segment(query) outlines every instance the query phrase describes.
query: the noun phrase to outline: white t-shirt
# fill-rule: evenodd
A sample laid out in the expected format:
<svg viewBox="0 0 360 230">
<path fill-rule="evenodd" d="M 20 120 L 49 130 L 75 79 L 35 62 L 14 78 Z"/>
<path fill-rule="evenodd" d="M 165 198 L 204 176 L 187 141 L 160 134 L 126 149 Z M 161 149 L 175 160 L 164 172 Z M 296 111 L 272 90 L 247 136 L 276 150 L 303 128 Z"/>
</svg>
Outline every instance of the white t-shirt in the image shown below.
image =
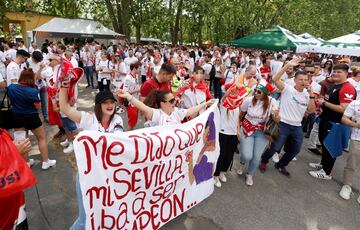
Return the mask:
<svg viewBox="0 0 360 230">
<path fill-rule="evenodd" d="M 205 79 L 209 80 L 210 79 L 210 75 L 209 75 L 211 71 L 212 67 L 212 65 L 209 61 L 208 63 L 203 64 L 202 67 L 204 69 L 205 75 Z"/>
<path fill-rule="evenodd" d="M 181 124 L 181 122 L 185 117 L 188 111 L 187 109 L 180 109 L 175 107 L 174 111 L 169 115 L 164 112 L 163 110 L 159 109 L 153 109 L 153 114 L 151 119 L 152 125 L 153 126 L 161 126 L 172 125 Z"/>
<path fill-rule="evenodd" d="M 122 62 L 120 63 L 114 64 L 114 66 L 115 70 L 119 71 L 118 73 L 117 71 L 112 80 L 112 84 L 114 85 L 116 89 L 119 89 L 123 87 L 125 79 L 126 76 L 119 74 L 121 73 L 125 73 L 126 71 L 126 66 L 124 62 Z"/>
<path fill-rule="evenodd" d="M 313 91 L 313 93 L 319 95 L 321 91 L 321 85 L 314 81 L 311 82 L 311 87 Z M 284 82 L 287 84 L 293 87 L 294 85 L 295 87 L 295 83 L 294 78 L 289 78 L 291 79 L 288 79 Z M 305 88 L 304 91 L 307 91 Z"/>
<path fill-rule="evenodd" d="M 126 65 L 126 70 L 128 74 L 130 71 L 130 64 L 131 64 L 138 61 L 138 59 L 134 56 L 130 57 L 126 57 L 124 60 L 124 61 Z"/>
<path fill-rule="evenodd" d="M 93 113 L 86 112 L 82 111 L 81 114 L 80 124 L 77 124 L 78 128 L 85 130 L 87 130 L 103 132 L 111 133 L 124 132 L 123 124 L 123 120 L 122 119 L 119 115 L 115 114 L 109 125 L 108 129 L 106 129 L 101 125 L 97 119 L 95 114 Z"/>
<path fill-rule="evenodd" d="M 11 60 L 9 61 L 13 61 L 16 57 L 17 50 L 13 49 L 8 49 L 10 50 L 5 51 L 5 55 L 6 59 Z"/>
<path fill-rule="evenodd" d="M 270 67 L 272 74 L 272 76 L 276 76 L 274 75 L 282 68 L 283 64 L 283 62 L 275 60 L 272 60 L 270 63 Z"/>
<path fill-rule="evenodd" d="M 285 86 L 281 93 L 280 104 L 280 113 L 281 121 L 287 124 L 294 126 L 301 126 L 301 122 L 306 111 L 310 100 L 308 92 L 305 90 L 302 92 L 298 92 L 294 87 L 290 85 L 285 83 Z"/>
<path fill-rule="evenodd" d="M 348 105 L 344 113 L 344 115 L 350 118 L 355 118 L 356 121 L 355 121 L 358 125 L 360 122 L 360 100 L 354 100 Z M 354 140 L 360 141 L 360 129 L 358 128 L 352 128 L 351 131 L 351 139 Z"/>
<path fill-rule="evenodd" d="M 320 74 L 316 76 L 314 75 L 312 78 L 312 80 L 316 82 L 316 83 L 320 83 L 322 81 L 326 79 L 326 77 L 322 74 Z"/>
<path fill-rule="evenodd" d="M 357 94 L 356 99 L 360 99 L 360 81 L 355 81 L 353 78 L 349 78 L 348 81 L 349 82 L 353 85 L 355 89 Z"/>
<path fill-rule="evenodd" d="M 2 75 L 0 71 L 0 82 L 1 84 L 4 80 L 3 76 Z"/>
<path fill-rule="evenodd" d="M 227 69 L 224 74 L 225 83 L 224 84 L 232 83 L 234 81 L 234 77 L 238 74 L 232 72 L 230 69 Z"/>
<path fill-rule="evenodd" d="M 124 80 L 124 84 L 123 88 L 127 91 L 134 91 L 139 89 L 140 87 L 139 81 L 137 76 L 132 76 L 130 72 L 125 78 Z M 132 94 L 135 98 L 139 99 L 140 93 L 138 92 L 139 93 Z"/>
<path fill-rule="evenodd" d="M 93 64 L 94 58 L 94 56 L 92 52 L 90 51 L 85 51 L 80 53 L 81 55 L 81 57 L 83 61 L 84 66 L 90 66 L 88 67 L 95 65 Z"/>
<path fill-rule="evenodd" d="M 237 133 L 237 128 L 238 118 L 239 120 L 240 107 L 233 110 L 227 110 L 220 102 L 220 121 L 221 119 L 220 126 L 220 133 L 228 135 L 236 135 Z"/>
<path fill-rule="evenodd" d="M 247 97 L 240 107 L 242 112 L 247 112 L 245 116 L 246 119 L 248 120 L 255 126 L 259 124 L 264 123 L 267 121 L 269 113 L 278 106 L 277 105 L 276 100 L 269 97 L 270 103 L 269 107 L 267 108 L 267 112 L 266 110 L 264 114 L 263 105 L 263 101 L 258 100 L 256 104 L 254 105 L 253 106 L 252 99 L 253 101 L 253 96 L 249 97 Z"/>
<path fill-rule="evenodd" d="M 108 60 L 100 60 L 97 66 L 98 67 L 102 67 L 104 72 L 100 71 L 98 73 L 98 81 L 100 81 L 104 79 L 109 80 L 111 79 L 111 73 L 108 72 L 113 68 L 112 63 Z"/>
<path fill-rule="evenodd" d="M 182 93 L 181 98 L 184 102 L 184 107 L 187 109 L 193 107 L 202 103 L 206 101 L 206 93 L 198 89 L 195 89 L 194 91 L 191 89 L 187 89 L 189 90 L 186 90 Z M 204 111 L 206 109 L 202 110 L 201 109 L 200 113 Z"/>
<path fill-rule="evenodd" d="M 6 69 L 7 86 L 8 86 L 13 83 L 10 81 L 15 80 L 16 80 L 16 84 L 19 78 L 21 73 L 21 69 L 19 64 L 18 64 L 13 61 L 11 62 L 10 62 Z"/>
</svg>

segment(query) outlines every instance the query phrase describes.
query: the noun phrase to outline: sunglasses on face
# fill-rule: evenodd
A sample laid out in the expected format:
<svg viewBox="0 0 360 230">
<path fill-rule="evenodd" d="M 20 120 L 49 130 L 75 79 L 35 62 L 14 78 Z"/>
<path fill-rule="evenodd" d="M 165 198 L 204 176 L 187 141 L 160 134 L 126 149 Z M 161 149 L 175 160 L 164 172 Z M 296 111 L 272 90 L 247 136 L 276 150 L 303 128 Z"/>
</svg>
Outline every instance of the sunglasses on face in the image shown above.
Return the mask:
<svg viewBox="0 0 360 230">
<path fill-rule="evenodd" d="M 309 74 L 314 74 L 316 72 L 314 71 L 305 71 Z"/>
<path fill-rule="evenodd" d="M 52 60 L 55 60 L 53 59 L 48 59 L 50 63 Z"/>
<path fill-rule="evenodd" d="M 255 89 L 254 92 L 256 94 L 262 94 L 262 91 L 257 89 Z"/>
<path fill-rule="evenodd" d="M 162 101 L 166 103 L 174 104 L 176 100 L 175 97 L 171 99 L 166 101 L 167 100 Z"/>
</svg>

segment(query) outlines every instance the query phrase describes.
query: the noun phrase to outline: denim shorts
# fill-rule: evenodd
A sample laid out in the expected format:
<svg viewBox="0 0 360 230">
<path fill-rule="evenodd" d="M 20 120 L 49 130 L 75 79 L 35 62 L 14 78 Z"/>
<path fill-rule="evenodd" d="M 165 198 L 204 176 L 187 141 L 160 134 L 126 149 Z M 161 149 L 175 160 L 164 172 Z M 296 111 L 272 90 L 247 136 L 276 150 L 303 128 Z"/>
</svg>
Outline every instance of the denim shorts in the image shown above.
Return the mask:
<svg viewBox="0 0 360 230">
<path fill-rule="evenodd" d="M 76 131 L 77 129 L 76 123 L 74 122 L 70 119 L 66 117 L 61 117 L 61 121 L 64 129 L 66 130 L 64 131 L 71 132 Z"/>
</svg>

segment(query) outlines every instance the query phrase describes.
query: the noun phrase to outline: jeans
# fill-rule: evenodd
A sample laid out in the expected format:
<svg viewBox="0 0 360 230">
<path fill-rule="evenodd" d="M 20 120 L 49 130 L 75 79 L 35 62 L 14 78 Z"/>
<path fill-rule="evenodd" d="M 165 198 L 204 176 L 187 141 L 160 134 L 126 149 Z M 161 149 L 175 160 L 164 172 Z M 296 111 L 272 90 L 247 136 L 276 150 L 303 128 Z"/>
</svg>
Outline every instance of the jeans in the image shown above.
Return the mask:
<svg viewBox="0 0 360 230">
<path fill-rule="evenodd" d="M 41 102 L 41 106 L 42 114 L 44 118 L 48 119 L 48 106 L 47 108 L 48 102 L 48 98 L 47 91 L 46 87 L 41 87 L 43 88 L 40 88 L 38 92 L 39 92 L 39 94 Z"/>
<path fill-rule="evenodd" d="M 220 78 L 214 78 L 214 98 L 217 99 L 221 99 L 222 97 L 222 93 L 220 81 Z"/>
<path fill-rule="evenodd" d="M 61 119 L 62 124 L 65 131 L 71 133 L 72 133 L 77 130 L 77 128 L 76 123 L 67 117 L 60 117 Z"/>
<path fill-rule="evenodd" d="M 247 137 L 242 133 L 241 132 L 240 143 L 240 151 L 239 151 L 241 155 L 240 159 L 240 163 L 245 164 L 245 163 L 249 163 L 247 171 L 247 174 L 252 175 L 256 170 L 259 165 L 261 158 L 262 155 L 269 142 L 269 141 L 266 137 L 263 131 L 256 130 L 252 135 Z"/>
<path fill-rule="evenodd" d="M 87 81 L 88 86 L 90 86 L 94 87 L 93 78 L 93 66 L 85 66 L 84 69 Z"/>
<path fill-rule="evenodd" d="M 77 175 L 76 180 L 76 192 L 78 205 L 79 215 L 71 227 L 70 230 L 85 230 L 86 218 L 85 208 L 84 210 L 82 195 L 79 180 L 79 175 Z"/>
<path fill-rule="evenodd" d="M 308 114 L 308 116 L 304 117 L 302 122 L 303 130 L 306 131 L 306 135 L 308 135 L 309 136 L 313 127 L 315 120 L 315 113 L 310 113 L 312 114 Z"/>
<path fill-rule="evenodd" d="M 282 148 L 287 141 L 288 143 L 285 149 L 284 147 L 285 153 L 277 164 L 281 168 L 287 166 L 290 161 L 300 152 L 303 140 L 302 126 L 294 126 L 287 124 L 283 122 L 279 122 L 279 137 L 276 141 L 271 144 L 270 148 L 265 151 L 262 157 L 262 163 L 268 163 L 269 159 L 274 155 L 274 153 Z"/>
</svg>

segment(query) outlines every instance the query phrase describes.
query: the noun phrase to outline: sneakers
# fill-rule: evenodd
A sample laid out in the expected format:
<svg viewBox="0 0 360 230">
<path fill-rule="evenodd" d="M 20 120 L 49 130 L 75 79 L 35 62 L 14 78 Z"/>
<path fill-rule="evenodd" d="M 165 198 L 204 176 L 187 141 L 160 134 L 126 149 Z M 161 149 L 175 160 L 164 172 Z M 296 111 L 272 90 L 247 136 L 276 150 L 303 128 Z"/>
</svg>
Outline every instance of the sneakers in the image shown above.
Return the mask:
<svg viewBox="0 0 360 230">
<path fill-rule="evenodd" d="M 214 179 L 214 185 L 219 188 L 221 187 L 221 183 L 219 179 L 219 177 L 215 176 Z"/>
<path fill-rule="evenodd" d="M 220 172 L 219 178 L 221 182 L 222 182 L 226 183 L 227 181 L 227 179 L 225 175 L 227 174 L 224 172 Z"/>
<path fill-rule="evenodd" d="M 357 201 L 360 205 L 360 195 L 357 200 Z"/>
<path fill-rule="evenodd" d="M 321 163 L 309 163 L 309 166 L 314 169 L 318 170 L 322 169 L 322 167 Z"/>
<path fill-rule="evenodd" d="M 27 163 L 30 168 L 35 164 L 35 160 L 33 159 L 29 159 Z"/>
<path fill-rule="evenodd" d="M 265 173 L 267 167 L 267 163 L 260 163 L 259 168 L 259 169 L 261 173 Z"/>
<path fill-rule="evenodd" d="M 55 166 L 56 164 L 56 160 L 52 160 L 48 159 L 49 160 L 45 162 L 44 160 L 42 163 L 42 170 L 46 170 L 50 168 L 51 167 Z"/>
<path fill-rule="evenodd" d="M 290 174 L 285 167 L 280 168 L 277 163 L 276 165 L 275 163 L 274 167 L 279 170 L 280 173 L 288 177 L 290 177 Z"/>
<path fill-rule="evenodd" d="M 341 197 L 346 200 L 349 200 L 350 198 L 350 197 L 352 190 L 350 186 L 349 185 L 345 185 L 343 186 L 342 187 L 342 188 L 339 194 L 340 196 Z"/>
<path fill-rule="evenodd" d="M 245 178 L 245 182 L 247 186 L 252 186 L 253 184 L 253 176 L 248 174 L 246 174 Z"/>
<path fill-rule="evenodd" d="M 240 166 L 238 170 L 237 169 L 237 174 L 240 175 L 242 175 L 245 167 L 245 164 L 240 163 Z"/>
<path fill-rule="evenodd" d="M 308 152 L 309 151 L 315 154 L 316 155 L 321 155 L 321 153 L 318 148 L 308 148 Z"/>
<path fill-rule="evenodd" d="M 272 156 L 272 160 L 274 163 L 278 163 L 280 159 L 279 160 L 279 155 L 280 154 L 276 153 Z"/>
<path fill-rule="evenodd" d="M 295 157 L 291 160 L 293 161 L 297 161 L 297 158 Z"/>
<path fill-rule="evenodd" d="M 324 170 L 322 169 L 321 169 L 317 171 L 310 171 L 309 174 L 314 177 L 318 179 L 331 180 L 332 178 L 331 176 L 327 175 L 326 174 Z"/>
<path fill-rule="evenodd" d="M 61 146 L 65 148 L 69 146 L 70 143 L 66 138 L 65 141 L 61 142 L 60 143 Z"/>
<path fill-rule="evenodd" d="M 74 144 L 70 142 L 67 148 L 66 148 L 62 151 L 66 154 L 72 153 L 74 150 L 73 145 Z"/>
</svg>

